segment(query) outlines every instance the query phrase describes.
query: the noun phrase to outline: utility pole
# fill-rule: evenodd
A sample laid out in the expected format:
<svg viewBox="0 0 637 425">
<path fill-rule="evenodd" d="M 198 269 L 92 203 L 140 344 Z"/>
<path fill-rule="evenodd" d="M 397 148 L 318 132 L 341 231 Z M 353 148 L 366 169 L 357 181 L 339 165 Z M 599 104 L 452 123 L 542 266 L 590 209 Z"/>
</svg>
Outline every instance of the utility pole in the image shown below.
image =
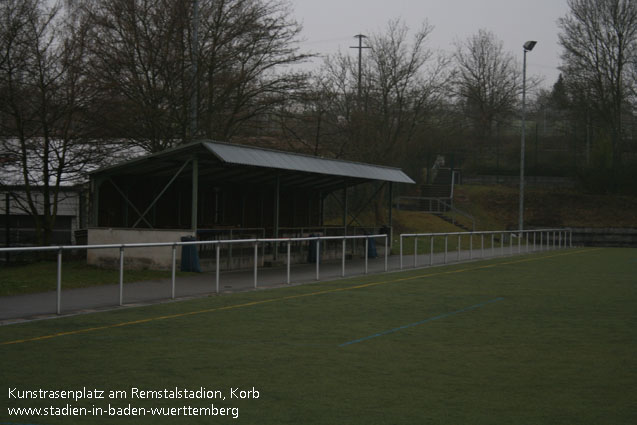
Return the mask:
<svg viewBox="0 0 637 425">
<path fill-rule="evenodd" d="M 197 119 L 198 97 L 197 93 L 198 89 L 198 38 L 199 16 L 199 0 L 193 0 L 193 29 L 191 53 L 192 57 L 192 77 L 191 100 L 191 119 L 190 132 L 191 140 L 195 139 L 197 132 Z"/>
<path fill-rule="evenodd" d="M 359 102 L 361 97 L 362 83 L 362 50 L 372 48 L 368 46 L 363 46 L 363 39 L 368 37 L 362 34 L 358 34 L 353 37 L 359 40 L 358 46 L 350 46 L 350 48 L 357 49 L 359 50 L 358 55 L 358 96 Z"/>
</svg>

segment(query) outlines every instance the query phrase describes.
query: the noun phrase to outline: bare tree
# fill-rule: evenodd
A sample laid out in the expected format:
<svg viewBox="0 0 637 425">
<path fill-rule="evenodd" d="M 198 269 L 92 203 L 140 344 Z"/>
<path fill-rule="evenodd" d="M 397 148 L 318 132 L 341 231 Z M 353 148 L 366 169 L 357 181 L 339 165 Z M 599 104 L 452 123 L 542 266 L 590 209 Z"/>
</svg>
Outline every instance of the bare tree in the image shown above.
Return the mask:
<svg viewBox="0 0 637 425">
<path fill-rule="evenodd" d="M 408 40 L 408 29 L 401 21 L 391 21 L 384 33 L 372 35 L 369 39 L 369 47 L 362 68 L 362 83 L 360 99 L 358 95 L 358 63 L 343 53 L 329 58 L 323 67 L 320 86 L 329 99 L 335 126 L 343 127 L 340 151 L 345 157 L 379 163 L 396 164 L 406 155 L 411 145 L 422 142 L 421 131 L 427 124 L 440 103 L 443 91 L 445 61 L 428 49 L 426 41 L 433 28 L 426 23 L 416 32 L 412 40 Z"/>
<path fill-rule="evenodd" d="M 171 146 L 176 142 L 188 139 L 189 110 L 190 93 L 193 87 L 191 74 L 192 60 L 189 16 L 191 3 L 172 0 L 106 0 L 84 3 L 92 22 L 90 71 L 103 105 L 107 105 L 105 127 L 106 135 L 130 140 L 152 153 Z"/>
<path fill-rule="evenodd" d="M 514 112 L 522 86 L 521 72 L 512 54 L 504 50 L 502 41 L 498 40 L 494 34 L 486 30 L 482 29 L 464 41 L 456 43 L 456 49 L 453 56 L 455 63 L 452 83 L 453 91 L 465 116 L 469 118 L 481 144 L 487 144 L 491 136 L 495 123 L 505 119 Z"/>
<path fill-rule="evenodd" d="M 100 143 L 88 141 L 90 128 L 86 126 L 85 113 L 92 101 L 92 92 L 86 84 L 81 69 L 85 61 L 86 21 L 75 17 L 72 23 L 65 20 L 59 5 L 49 6 L 35 0 L 8 0 L 0 3 L 0 90 L 2 94 L 0 102 L 0 142 L 4 158 L 0 185 L 18 184 L 24 187 L 23 196 L 14 195 L 24 211 L 34 218 L 39 242 L 48 245 L 56 217 L 61 185 L 78 182 L 83 172 L 101 158 L 102 147 Z"/>
<path fill-rule="evenodd" d="M 308 56 L 298 53 L 296 41 L 301 28 L 292 18 L 288 2 L 284 0 L 198 0 L 198 19 L 194 20 L 193 1 L 165 0 L 105 0 L 97 2 L 86 2 L 94 23 L 92 35 L 92 73 L 96 80 L 105 104 L 110 106 L 111 127 L 106 131 L 113 136 L 130 139 L 152 153 L 201 136 L 229 141 L 235 135 L 253 132 L 266 117 L 289 99 L 289 94 L 304 82 L 303 76 L 284 69 L 303 60 Z M 197 134 L 191 134 L 191 116 L 196 116 Z M 193 92 L 197 93 L 197 103 L 192 105 Z M 196 25 L 197 37 L 192 34 Z"/>
<path fill-rule="evenodd" d="M 260 121 L 294 98 L 294 94 L 302 89 L 305 82 L 305 75 L 290 71 L 288 67 L 303 61 L 310 55 L 300 53 L 297 42 L 301 27 L 292 17 L 289 2 L 282 0 L 218 0 L 201 2 L 202 16 L 208 17 L 200 22 L 201 62 L 203 73 L 199 86 L 202 99 L 202 130 L 207 137 L 228 140 L 237 135 L 255 134 L 260 131 Z"/>
<path fill-rule="evenodd" d="M 560 43 L 563 48 L 561 69 L 570 92 L 574 94 L 586 94 L 585 98 L 595 117 L 606 130 L 612 142 L 612 163 L 615 169 L 621 167 L 622 139 L 622 115 L 625 111 L 631 90 L 631 65 L 637 61 L 637 4 L 632 0 L 568 0 L 569 14 L 558 21 L 561 28 Z"/>
</svg>

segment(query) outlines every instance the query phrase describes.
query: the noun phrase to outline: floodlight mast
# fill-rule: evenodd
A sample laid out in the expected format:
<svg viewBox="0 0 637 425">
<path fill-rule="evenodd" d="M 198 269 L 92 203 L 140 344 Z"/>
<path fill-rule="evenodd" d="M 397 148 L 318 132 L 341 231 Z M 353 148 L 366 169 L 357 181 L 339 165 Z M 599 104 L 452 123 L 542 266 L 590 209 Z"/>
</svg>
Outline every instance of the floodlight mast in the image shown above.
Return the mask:
<svg viewBox="0 0 637 425">
<path fill-rule="evenodd" d="M 537 43 L 536 41 L 526 41 L 523 46 L 523 75 L 522 108 L 521 137 L 520 171 L 520 183 L 519 206 L 519 220 L 518 227 L 520 231 L 524 229 L 523 225 L 524 217 L 524 177 L 525 155 L 525 124 L 526 102 L 526 54 L 534 48 Z"/>
</svg>

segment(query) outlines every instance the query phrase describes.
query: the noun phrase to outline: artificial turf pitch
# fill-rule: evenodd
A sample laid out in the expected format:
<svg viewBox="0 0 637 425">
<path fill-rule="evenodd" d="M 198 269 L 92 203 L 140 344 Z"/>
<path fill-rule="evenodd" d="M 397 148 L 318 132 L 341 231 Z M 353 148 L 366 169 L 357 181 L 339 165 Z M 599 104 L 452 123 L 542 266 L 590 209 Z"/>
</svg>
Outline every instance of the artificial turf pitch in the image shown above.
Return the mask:
<svg viewBox="0 0 637 425">
<path fill-rule="evenodd" d="M 0 424 L 201 424 L 234 422 L 250 424 L 426 424 L 637 424 L 637 404 L 634 392 L 637 382 L 637 249 L 588 249 L 553 252 L 385 274 L 279 289 L 229 295 L 0 327 L 0 380 L 4 393 L 0 398 Z M 192 409 L 173 410 L 174 416 L 130 416 L 93 415 L 95 408 L 211 407 L 230 409 L 227 416 L 194 416 Z M 161 391 L 179 389 L 218 391 L 216 399 L 149 399 L 133 398 L 133 389 Z M 16 398 L 35 390 L 85 390 L 105 390 L 104 399 Z M 48 413 L 63 413 L 60 408 L 87 408 L 87 416 L 9 416 L 9 408 L 51 407 Z M 116 389 L 126 399 L 107 398 Z M 230 398 L 233 393 L 252 398 Z"/>
</svg>

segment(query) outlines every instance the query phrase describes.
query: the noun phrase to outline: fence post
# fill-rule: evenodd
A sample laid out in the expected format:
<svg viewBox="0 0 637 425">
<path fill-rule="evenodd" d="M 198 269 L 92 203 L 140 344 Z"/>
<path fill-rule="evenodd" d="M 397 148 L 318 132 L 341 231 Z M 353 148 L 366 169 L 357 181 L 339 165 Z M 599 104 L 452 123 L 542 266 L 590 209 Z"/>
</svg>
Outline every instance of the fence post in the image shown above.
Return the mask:
<svg viewBox="0 0 637 425">
<path fill-rule="evenodd" d="M 257 289 L 257 274 L 258 254 L 258 241 L 255 241 L 254 246 L 254 268 L 253 272 L 254 282 L 254 288 Z"/>
<path fill-rule="evenodd" d="M 536 235 L 537 233 L 534 229 L 533 234 L 533 252 L 537 251 L 536 250 Z"/>
<path fill-rule="evenodd" d="M 287 245 L 287 284 L 289 285 L 291 282 L 291 277 L 290 279 L 291 271 L 291 241 L 288 240 Z"/>
<path fill-rule="evenodd" d="M 556 240 L 555 242 L 556 238 L 555 231 L 553 231 L 552 234 L 552 240 L 553 250 L 555 250 L 556 246 Z"/>
<path fill-rule="evenodd" d="M 399 248 L 400 266 L 401 271 L 403 268 L 403 235 L 400 235 L 399 240 Z"/>
<path fill-rule="evenodd" d="M 433 234 L 430 238 L 430 266 L 434 265 L 433 264 L 434 245 L 434 237 Z"/>
<path fill-rule="evenodd" d="M 495 257 L 495 253 L 494 240 L 494 233 L 491 233 L 491 243 L 492 257 Z"/>
<path fill-rule="evenodd" d="M 501 233 L 501 256 L 505 255 L 504 254 L 504 233 Z"/>
<path fill-rule="evenodd" d="M 385 267 L 384 271 L 387 272 L 388 270 L 388 259 L 389 251 L 388 253 L 389 245 L 389 239 L 388 235 L 385 235 Z"/>
<path fill-rule="evenodd" d="M 172 246 L 172 256 L 171 277 L 171 299 L 175 299 L 176 293 L 176 246 L 174 243 Z"/>
<path fill-rule="evenodd" d="M 319 273 L 320 253 L 320 237 L 317 237 L 316 242 L 316 279 L 318 282 L 319 278 Z"/>
<path fill-rule="evenodd" d="M 529 239 L 528 232 L 525 231 L 524 233 L 525 235 L 526 247 L 526 251 L 528 254 L 529 250 Z"/>
<path fill-rule="evenodd" d="M 484 233 L 481 233 L 481 258 L 484 258 Z"/>
<path fill-rule="evenodd" d="M 414 259 L 413 257 L 414 268 L 418 267 L 417 266 L 417 243 L 418 237 L 416 236 L 414 236 Z"/>
<path fill-rule="evenodd" d="M 57 293 L 56 308 L 56 312 L 58 315 L 61 314 L 61 296 L 62 274 L 62 248 L 59 248 L 57 255 L 57 287 L 56 291 Z"/>
<path fill-rule="evenodd" d="M 460 257 L 461 243 L 461 235 L 458 235 L 458 239 L 457 254 L 457 261 L 460 261 Z"/>
<path fill-rule="evenodd" d="M 569 229 L 570 237 L 569 235 L 570 241 L 570 248 L 572 248 L 573 247 L 572 242 L 572 229 Z"/>
<path fill-rule="evenodd" d="M 216 289 L 216 293 L 219 294 L 220 292 L 220 246 L 219 242 L 217 242 L 215 248 L 216 263 L 215 275 Z M 228 255 L 230 256 L 231 254 L 230 249 Z M 232 265 L 229 266 L 232 267 Z M 230 246 L 232 245 L 231 243 Z"/>
<path fill-rule="evenodd" d="M 444 260 L 444 264 L 447 264 L 447 260 L 448 244 L 448 235 L 445 235 L 445 240 L 444 247 L 445 245 Z"/>
<path fill-rule="evenodd" d="M 472 248 L 473 242 L 473 233 L 470 233 L 470 259 L 473 259 L 473 246 Z"/>
<path fill-rule="evenodd" d="M 513 253 L 513 232 L 511 232 L 509 233 L 510 239 L 510 255 L 514 254 Z"/>
<path fill-rule="evenodd" d="M 346 251 L 346 239 L 347 238 L 343 237 L 342 244 L 342 271 L 341 276 L 345 278 L 345 271 Z M 401 264 L 402 262 L 402 251 L 401 253 Z M 402 250 L 402 243 L 401 245 L 401 252 Z M 402 242 L 402 238 L 401 236 L 401 240 Z"/>
<path fill-rule="evenodd" d="M 124 247 L 120 247 L 119 269 L 119 305 L 122 306 L 123 304 L 123 279 L 124 257 Z"/>
<path fill-rule="evenodd" d="M 366 237 L 365 240 L 365 255 L 364 253 L 365 259 L 365 274 L 368 274 L 368 263 L 369 237 Z"/>
<path fill-rule="evenodd" d="M 521 246 L 522 232 L 518 232 L 518 254 L 521 254 Z"/>
</svg>

